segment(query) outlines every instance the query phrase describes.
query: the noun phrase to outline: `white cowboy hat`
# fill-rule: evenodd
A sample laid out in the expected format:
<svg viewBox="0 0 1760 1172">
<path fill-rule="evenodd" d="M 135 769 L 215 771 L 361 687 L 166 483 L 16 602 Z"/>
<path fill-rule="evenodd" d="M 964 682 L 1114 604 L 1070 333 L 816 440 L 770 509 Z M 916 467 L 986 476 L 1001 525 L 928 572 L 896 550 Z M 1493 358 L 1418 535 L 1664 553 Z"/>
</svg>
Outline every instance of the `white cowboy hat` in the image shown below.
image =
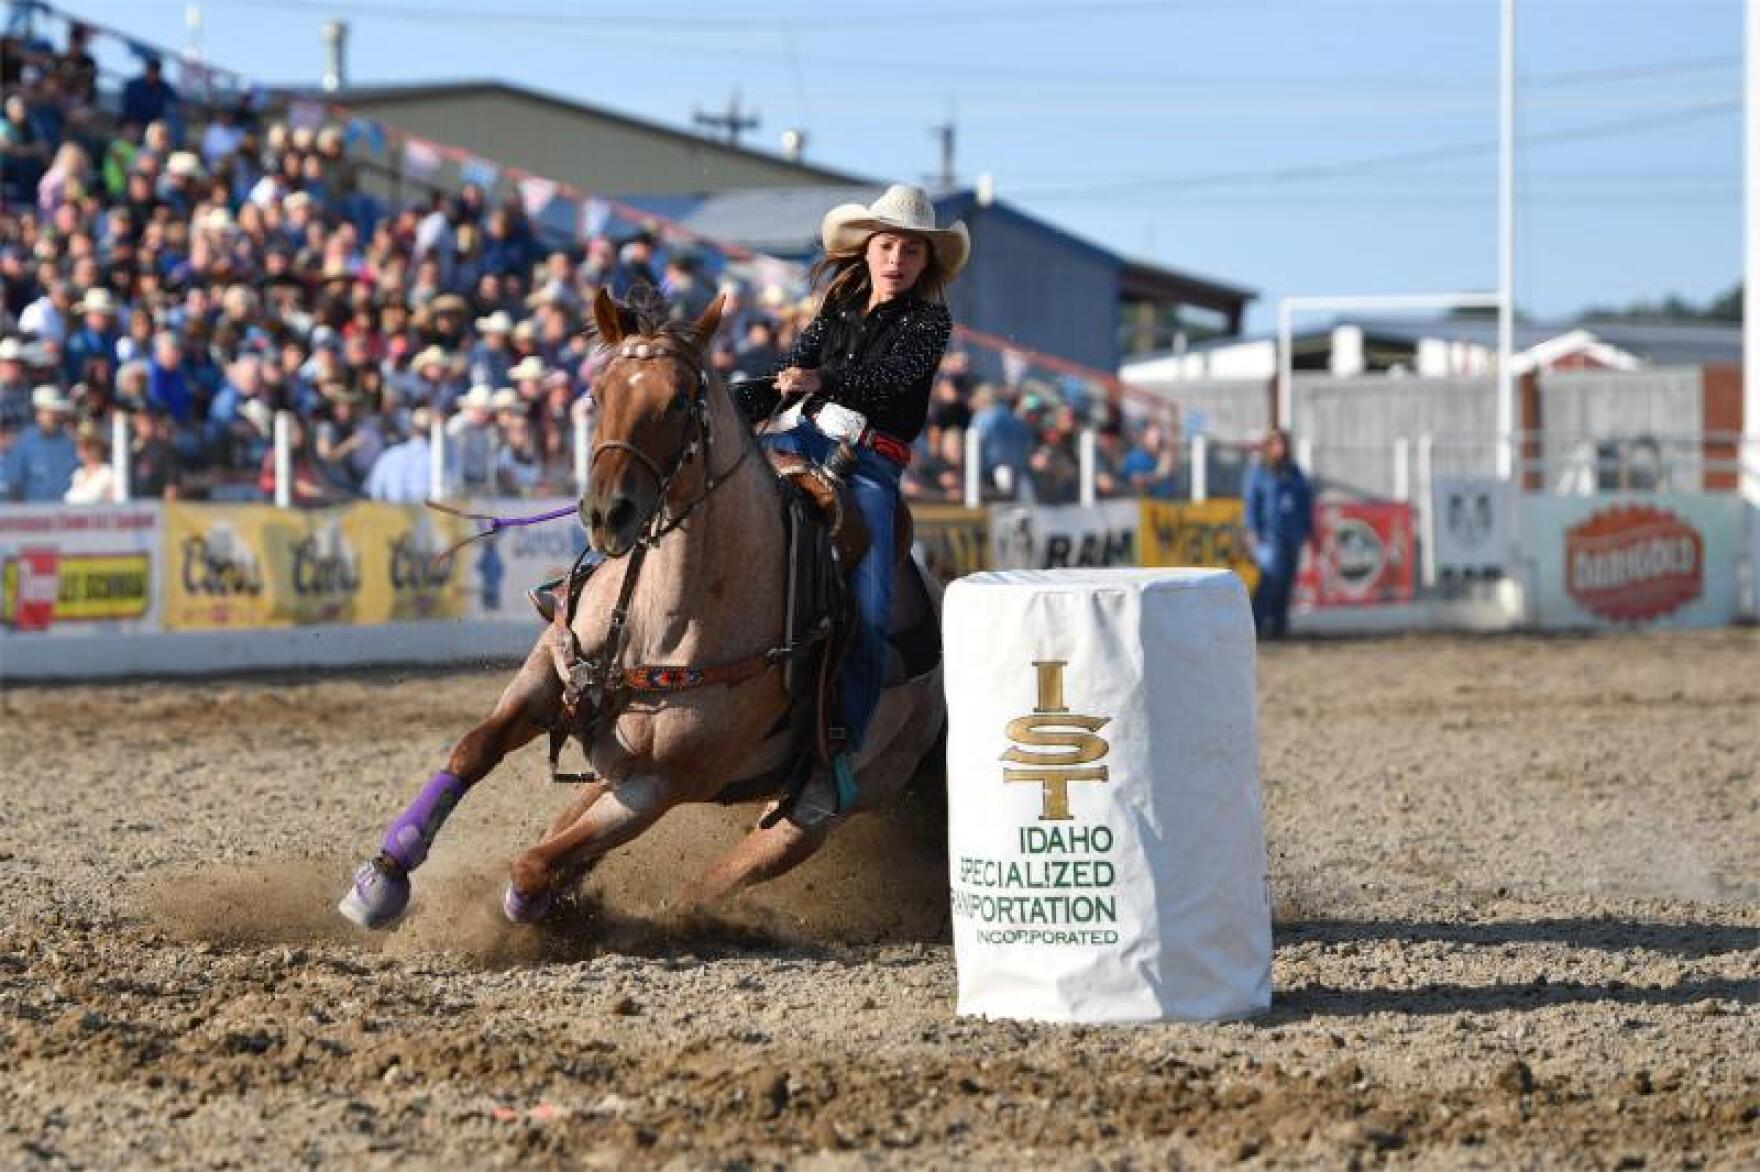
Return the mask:
<svg viewBox="0 0 1760 1172">
<path fill-rule="evenodd" d="M 262 435 L 267 436 L 272 433 L 274 413 L 267 403 L 257 399 L 249 399 L 238 406 L 238 413 Z"/>
<path fill-rule="evenodd" d="M 504 387 L 495 391 L 492 400 L 493 410 L 497 412 L 524 410 L 524 402 L 517 391 L 511 388 Z"/>
<path fill-rule="evenodd" d="M 496 310 L 485 317 L 475 319 L 475 325 L 478 332 L 484 334 L 508 334 L 512 329 L 512 318 L 503 310 Z"/>
<path fill-rule="evenodd" d="M 113 316 L 118 312 L 114 297 L 108 289 L 101 287 L 95 287 L 87 291 L 75 307 L 76 311 L 82 313 L 99 313 Z"/>
<path fill-rule="evenodd" d="M 37 411 L 48 410 L 64 413 L 71 413 L 74 409 L 73 403 L 63 393 L 59 387 L 51 384 L 44 384 L 34 388 L 31 395 L 32 408 Z"/>
<path fill-rule="evenodd" d="M 427 367 L 436 364 L 446 367 L 450 362 L 450 357 L 446 350 L 436 345 L 430 345 L 417 354 L 411 364 L 411 368 L 418 372 Z"/>
<path fill-rule="evenodd" d="M 494 400 L 494 391 L 490 386 L 480 384 L 471 387 L 461 401 L 461 406 L 466 409 L 471 409 L 487 411 L 492 409 Z"/>
<path fill-rule="evenodd" d="M 0 341 L 0 361 L 23 361 L 24 347 L 17 337 L 7 337 Z"/>
<path fill-rule="evenodd" d="M 543 360 L 534 355 L 527 355 L 509 371 L 509 377 L 516 381 L 531 379 L 542 379 L 547 372 L 547 368 Z"/>
<path fill-rule="evenodd" d="M 970 237 L 963 222 L 956 222 L 947 228 L 937 228 L 933 204 L 923 189 L 904 184 L 895 184 L 869 206 L 854 203 L 839 205 L 825 215 L 821 230 L 822 241 L 828 254 L 846 254 L 860 250 L 871 235 L 883 231 L 901 231 L 923 236 L 928 242 L 949 278 L 962 269 L 970 256 Z"/>
<path fill-rule="evenodd" d="M 168 175 L 181 178 L 198 179 L 205 178 L 205 171 L 197 155 L 188 151 L 174 151 L 167 160 L 165 169 Z"/>
</svg>

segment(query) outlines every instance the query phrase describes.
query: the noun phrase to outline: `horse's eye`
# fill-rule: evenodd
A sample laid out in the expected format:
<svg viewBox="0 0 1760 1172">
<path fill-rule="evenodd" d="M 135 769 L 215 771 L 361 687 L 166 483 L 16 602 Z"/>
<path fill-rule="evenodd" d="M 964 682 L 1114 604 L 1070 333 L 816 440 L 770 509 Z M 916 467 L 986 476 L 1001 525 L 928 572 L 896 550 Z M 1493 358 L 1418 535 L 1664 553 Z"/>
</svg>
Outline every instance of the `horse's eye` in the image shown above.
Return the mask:
<svg viewBox="0 0 1760 1172">
<path fill-rule="evenodd" d="M 669 410 L 674 414 L 680 414 L 686 412 L 689 407 L 689 396 L 681 389 L 675 396 L 671 403 Z"/>
</svg>

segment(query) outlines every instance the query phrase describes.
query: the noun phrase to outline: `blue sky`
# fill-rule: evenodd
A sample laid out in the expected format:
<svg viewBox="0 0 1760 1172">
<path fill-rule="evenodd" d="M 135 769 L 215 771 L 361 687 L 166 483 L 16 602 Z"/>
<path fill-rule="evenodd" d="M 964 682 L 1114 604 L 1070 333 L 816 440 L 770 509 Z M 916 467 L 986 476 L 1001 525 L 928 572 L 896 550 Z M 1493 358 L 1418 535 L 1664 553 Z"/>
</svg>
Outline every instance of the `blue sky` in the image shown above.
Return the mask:
<svg viewBox="0 0 1760 1172">
<path fill-rule="evenodd" d="M 992 173 L 999 196 L 1117 250 L 1262 290 L 1252 326 L 1268 324 L 1278 295 L 1487 289 L 1495 283 L 1496 0 L 893 0 L 892 4 L 669 0 L 626 6 L 523 0 L 472 5 L 462 0 L 216 0 L 201 5 L 208 58 L 270 82 L 314 82 L 323 64 L 318 25 L 337 14 L 351 21 L 350 70 L 355 82 L 496 76 L 686 127 L 695 108 L 724 107 L 735 89 L 764 119 L 751 141 L 774 149 L 784 128 L 805 129 L 811 159 L 880 178 L 921 179 L 938 166 L 931 125 L 955 119 L 960 178 Z M 1741 276 L 1741 0 L 1519 0 L 1518 299 L 1524 310 L 1544 316 L 1675 293 L 1703 301 Z M 176 46 L 185 40 L 183 0 L 91 0 L 66 6 L 101 23 Z"/>
</svg>

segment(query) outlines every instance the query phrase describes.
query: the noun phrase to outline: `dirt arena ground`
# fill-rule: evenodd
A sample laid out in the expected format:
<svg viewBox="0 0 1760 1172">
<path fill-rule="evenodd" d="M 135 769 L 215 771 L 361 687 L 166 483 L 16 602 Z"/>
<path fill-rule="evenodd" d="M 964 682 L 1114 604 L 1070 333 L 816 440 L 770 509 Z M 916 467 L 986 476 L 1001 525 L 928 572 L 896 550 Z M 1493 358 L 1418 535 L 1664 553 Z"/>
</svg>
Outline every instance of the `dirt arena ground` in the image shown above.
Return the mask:
<svg viewBox="0 0 1760 1172">
<path fill-rule="evenodd" d="M 462 807 L 421 879 L 411 920 L 384 939 L 357 935 L 332 913 L 351 864 L 501 685 L 503 671 L 5 689 L 0 709 L 0 1167 L 591 1166 L 902 1168 L 1309 1166 L 1756 1168 L 1760 1147 L 1760 633 L 1592 639 L 1415 639 L 1277 646 L 1261 658 L 1262 745 L 1277 931 L 1275 1010 L 1250 1024 L 1064 1029 L 954 1019 L 941 848 L 929 803 L 850 830 L 823 858 L 712 926 L 674 923 L 665 906 L 680 877 L 739 830 L 739 812 L 689 811 L 601 871 L 586 898 L 542 932 L 502 925 L 496 903 L 507 859 L 557 803 L 534 746 Z"/>
</svg>

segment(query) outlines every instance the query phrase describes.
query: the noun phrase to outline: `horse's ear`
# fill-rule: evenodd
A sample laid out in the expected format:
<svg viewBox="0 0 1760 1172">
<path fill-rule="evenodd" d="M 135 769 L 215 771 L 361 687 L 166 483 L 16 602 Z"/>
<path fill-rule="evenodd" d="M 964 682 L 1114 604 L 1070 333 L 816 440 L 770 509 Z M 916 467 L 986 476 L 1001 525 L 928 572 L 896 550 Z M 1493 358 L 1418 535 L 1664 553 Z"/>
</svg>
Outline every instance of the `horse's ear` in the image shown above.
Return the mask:
<svg viewBox="0 0 1760 1172">
<path fill-rule="evenodd" d="M 707 351 L 720 325 L 725 303 L 725 294 L 718 294 L 695 323 L 694 330 L 696 345 L 699 351 Z"/>
<path fill-rule="evenodd" d="M 619 309 L 607 289 L 601 286 L 594 299 L 592 309 L 598 337 L 602 344 L 609 346 L 615 345 L 624 338 L 625 332 Z"/>
</svg>

